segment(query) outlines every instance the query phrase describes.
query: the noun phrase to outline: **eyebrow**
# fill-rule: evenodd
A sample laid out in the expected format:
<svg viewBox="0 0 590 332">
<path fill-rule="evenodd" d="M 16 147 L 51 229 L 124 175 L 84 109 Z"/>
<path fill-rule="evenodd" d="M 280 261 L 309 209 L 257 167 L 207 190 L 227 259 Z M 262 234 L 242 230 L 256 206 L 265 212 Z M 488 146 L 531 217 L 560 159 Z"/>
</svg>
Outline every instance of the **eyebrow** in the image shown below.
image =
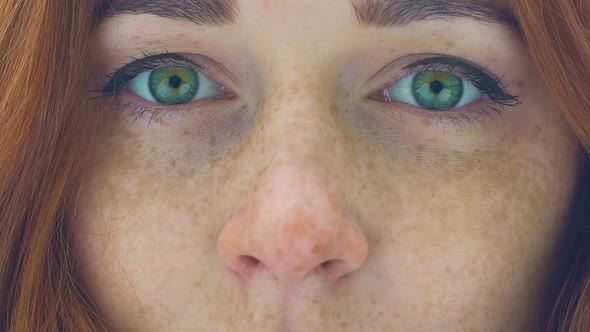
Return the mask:
<svg viewBox="0 0 590 332">
<path fill-rule="evenodd" d="M 235 20 L 238 14 L 238 7 L 235 0 L 104 0 L 99 9 L 99 19 L 104 20 L 122 14 L 153 14 L 162 17 L 176 19 L 184 19 L 200 25 L 218 26 L 235 23 Z"/>
<path fill-rule="evenodd" d="M 504 1 L 496 0 L 358 0 L 352 2 L 353 7 L 358 21 L 362 26 L 381 27 L 390 27 L 403 26 L 412 22 L 439 19 L 446 19 L 455 17 L 460 18 L 468 18 L 483 22 L 506 24 L 517 31 L 521 31 L 517 20 L 513 13 Z"/>
<path fill-rule="evenodd" d="M 505 24 L 520 33 L 519 23 L 510 8 L 502 0 L 352 0 L 353 9 L 359 24 L 363 26 L 380 27 L 390 27 L 403 26 L 413 22 L 456 17 L 468 18 L 484 22 Z M 99 19 L 102 20 L 113 17 L 119 14 L 152 14 L 163 17 L 175 19 L 184 19 L 200 25 L 218 26 L 235 23 L 239 9 L 235 0 L 104 0 L 99 9 Z"/>
</svg>

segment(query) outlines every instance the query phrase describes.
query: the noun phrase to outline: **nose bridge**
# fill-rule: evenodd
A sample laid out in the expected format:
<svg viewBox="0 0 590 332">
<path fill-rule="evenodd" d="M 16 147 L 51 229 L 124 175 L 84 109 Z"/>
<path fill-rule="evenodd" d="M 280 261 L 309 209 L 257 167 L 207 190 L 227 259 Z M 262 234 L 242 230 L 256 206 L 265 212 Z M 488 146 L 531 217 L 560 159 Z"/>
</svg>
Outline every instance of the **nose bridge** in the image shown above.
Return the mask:
<svg viewBox="0 0 590 332">
<path fill-rule="evenodd" d="M 333 98 L 332 80 L 317 66 L 309 64 L 307 65 L 296 65 L 276 69 L 269 80 L 270 87 L 264 103 L 261 122 L 263 125 L 262 136 L 256 144 L 265 146 L 273 155 L 272 157 L 283 161 L 287 158 L 291 158 L 291 162 L 297 162 L 311 158 L 326 160 L 335 155 L 339 142 L 336 120 L 330 106 Z"/>
<path fill-rule="evenodd" d="M 333 94 L 333 80 L 328 70 L 323 66 L 312 62 L 304 64 L 294 63 L 289 65 L 278 62 L 268 77 L 268 88 L 266 93 L 264 109 L 266 115 L 286 115 L 305 114 L 308 116 L 314 115 L 317 117 L 325 116 Z"/>
<path fill-rule="evenodd" d="M 240 208 L 236 209 L 222 230 L 218 240 L 218 251 L 228 266 L 247 280 L 258 272 L 269 271 L 283 279 L 298 280 L 314 271 L 320 272 L 329 279 L 335 280 L 359 268 L 364 262 L 368 253 L 368 245 L 365 235 L 357 221 L 354 207 L 347 204 L 339 167 L 343 159 L 343 149 L 338 138 L 338 128 L 329 107 L 332 96 L 328 79 L 314 65 L 303 65 L 275 70 L 274 75 L 285 80 L 272 82 L 259 122 L 258 133 L 252 136 L 251 146 L 264 146 L 264 160 L 258 167 L 261 171 L 253 179 L 252 190 Z"/>
<path fill-rule="evenodd" d="M 336 137 L 338 131 L 329 109 L 330 100 L 329 81 L 318 67 L 311 64 L 293 66 L 275 71 L 276 76 L 284 78 L 274 84 L 264 108 L 264 117 L 265 127 L 264 142 L 272 156 L 264 174 L 258 181 L 251 212 L 247 219 L 259 225 L 250 229 L 255 233 L 250 238 L 261 242 L 254 245 L 274 246 L 276 250 L 268 252 L 281 256 L 288 251 L 289 255 L 283 257 L 282 261 L 293 268 L 297 269 L 296 263 L 289 264 L 285 259 L 300 259 L 308 264 L 312 260 L 328 256 L 335 256 L 337 247 L 328 245 L 346 232 L 352 213 L 344 201 L 342 189 L 336 179 L 334 159 L 338 143 Z M 268 230 L 276 241 L 269 243 L 269 234 L 258 233 L 258 229 Z M 270 262 L 276 258 L 269 257 Z"/>
</svg>

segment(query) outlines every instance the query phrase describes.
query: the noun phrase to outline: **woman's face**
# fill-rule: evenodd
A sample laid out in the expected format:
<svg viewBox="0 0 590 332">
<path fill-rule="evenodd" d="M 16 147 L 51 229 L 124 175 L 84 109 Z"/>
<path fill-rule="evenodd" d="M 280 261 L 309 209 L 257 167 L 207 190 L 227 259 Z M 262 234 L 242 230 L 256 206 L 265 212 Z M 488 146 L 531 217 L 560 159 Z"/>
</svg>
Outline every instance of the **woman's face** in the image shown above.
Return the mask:
<svg viewBox="0 0 590 332">
<path fill-rule="evenodd" d="M 72 214 L 82 282 L 113 330 L 128 331 L 361 331 L 527 331 L 545 318 L 546 300 L 579 169 L 578 144 L 543 84 L 522 40 L 494 0 L 287 1 L 111 0 L 116 16 L 107 10 L 96 34 L 93 76 L 98 78 L 103 94 L 90 115 L 100 120 L 91 158 Z"/>
</svg>

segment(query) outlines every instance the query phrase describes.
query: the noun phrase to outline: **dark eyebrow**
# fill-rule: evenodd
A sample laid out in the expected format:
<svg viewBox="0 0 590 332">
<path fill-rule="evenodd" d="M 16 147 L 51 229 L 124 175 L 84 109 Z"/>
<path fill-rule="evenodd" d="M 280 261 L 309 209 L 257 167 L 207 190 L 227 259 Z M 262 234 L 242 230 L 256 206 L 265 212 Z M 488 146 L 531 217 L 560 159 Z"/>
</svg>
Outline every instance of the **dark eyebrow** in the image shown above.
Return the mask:
<svg viewBox="0 0 590 332">
<path fill-rule="evenodd" d="M 113 17 L 120 14 L 152 14 L 167 18 L 188 20 L 199 25 L 209 25 L 216 26 L 234 23 L 238 12 L 238 8 L 235 0 L 104 0 L 99 10 L 99 18 L 102 20 Z"/>
<path fill-rule="evenodd" d="M 361 25 L 365 26 L 382 27 L 387 27 L 402 26 L 417 21 L 423 21 L 437 19 L 446 19 L 454 17 L 459 17 L 468 18 L 489 23 L 495 23 L 506 24 L 519 31 L 519 25 L 514 15 L 508 6 L 502 0 L 358 0 L 352 2 L 357 19 Z"/>
</svg>

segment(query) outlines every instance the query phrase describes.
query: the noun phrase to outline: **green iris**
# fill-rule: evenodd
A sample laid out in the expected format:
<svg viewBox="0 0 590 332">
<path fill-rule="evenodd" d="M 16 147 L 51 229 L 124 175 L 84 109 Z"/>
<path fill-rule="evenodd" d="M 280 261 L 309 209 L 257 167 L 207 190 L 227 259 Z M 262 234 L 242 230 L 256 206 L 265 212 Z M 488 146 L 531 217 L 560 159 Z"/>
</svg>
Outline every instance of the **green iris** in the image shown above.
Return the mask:
<svg viewBox="0 0 590 332">
<path fill-rule="evenodd" d="M 149 77 L 148 86 L 153 98 L 158 102 L 164 104 L 180 104 L 188 102 L 194 99 L 199 89 L 199 77 L 197 72 L 187 67 L 178 67 L 173 66 L 169 67 L 165 67 L 153 70 Z"/>
<path fill-rule="evenodd" d="M 412 84 L 411 90 L 417 103 L 421 106 L 428 109 L 443 110 L 454 108 L 460 102 L 463 95 L 463 87 L 462 80 L 458 77 L 449 73 L 434 71 L 425 71 L 415 75 Z"/>
</svg>

